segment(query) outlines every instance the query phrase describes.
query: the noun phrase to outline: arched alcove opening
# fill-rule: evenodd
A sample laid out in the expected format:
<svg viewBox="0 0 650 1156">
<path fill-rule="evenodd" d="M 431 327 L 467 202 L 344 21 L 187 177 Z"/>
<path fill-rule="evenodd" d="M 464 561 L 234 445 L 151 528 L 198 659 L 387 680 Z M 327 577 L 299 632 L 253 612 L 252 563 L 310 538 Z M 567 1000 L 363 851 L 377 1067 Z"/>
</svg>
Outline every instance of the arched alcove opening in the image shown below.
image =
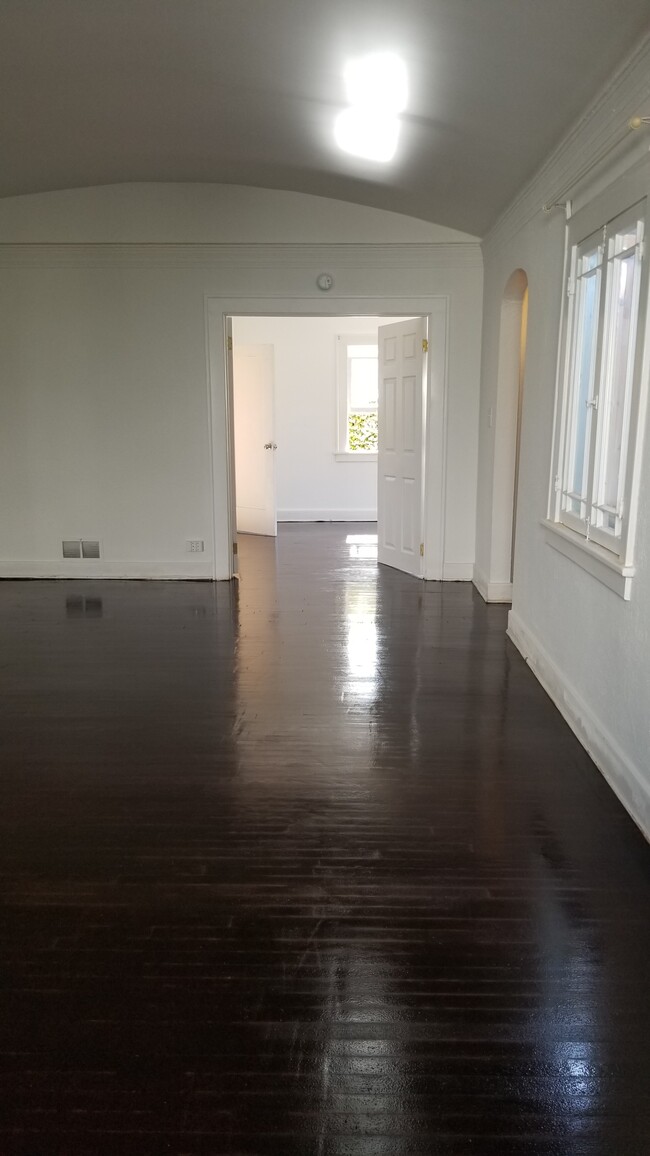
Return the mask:
<svg viewBox="0 0 650 1156">
<path fill-rule="evenodd" d="M 526 358 L 528 307 L 528 279 L 523 269 L 519 268 L 512 273 L 504 289 L 501 307 L 495 429 L 491 551 L 489 581 L 491 600 L 510 600 L 514 570 L 522 413 Z"/>
</svg>

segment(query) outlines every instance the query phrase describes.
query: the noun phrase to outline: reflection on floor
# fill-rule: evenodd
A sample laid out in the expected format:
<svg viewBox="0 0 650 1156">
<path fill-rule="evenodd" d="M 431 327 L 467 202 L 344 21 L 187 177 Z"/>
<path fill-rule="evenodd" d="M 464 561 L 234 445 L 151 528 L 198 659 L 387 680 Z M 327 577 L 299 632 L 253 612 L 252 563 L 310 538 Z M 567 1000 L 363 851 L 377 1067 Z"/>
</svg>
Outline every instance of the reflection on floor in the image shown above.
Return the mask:
<svg viewBox="0 0 650 1156">
<path fill-rule="evenodd" d="M 370 560 L 376 560 L 378 555 L 378 538 L 377 534 L 348 534 L 345 539 L 346 544 L 349 548 L 349 557 Z"/>
<path fill-rule="evenodd" d="M 648 848 L 504 634 L 506 610 L 485 605 L 470 585 L 425 583 L 376 564 L 369 526 L 286 525 L 276 539 L 241 538 L 241 583 L 0 582 L 0 879 L 2 894 L 1 1156 L 267 1156 L 643 1156 L 650 1130 L 647 1078 Z"/>
</svg>

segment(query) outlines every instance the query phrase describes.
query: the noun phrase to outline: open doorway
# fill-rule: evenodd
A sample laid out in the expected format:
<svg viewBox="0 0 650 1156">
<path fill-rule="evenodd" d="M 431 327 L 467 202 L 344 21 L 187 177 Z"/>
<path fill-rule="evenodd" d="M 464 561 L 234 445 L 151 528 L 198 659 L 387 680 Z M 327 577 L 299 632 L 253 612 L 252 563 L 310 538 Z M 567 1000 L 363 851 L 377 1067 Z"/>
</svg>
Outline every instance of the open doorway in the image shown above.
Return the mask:
<svg viewBox="0 0 650 1156">
<path fill-rule="evenodd" d="M 241 317 L 354 317 L 381 316 L 382 320 L 396 317 L 425 319 L 429 344 L 425 367 L 425 419 L 423 440 L 427 449 L 424 475 L 420 489 L 422 501 L 422 576 L 428 580 L 458 579 L 457 566 L 445 558 L 446 513 L 450 501 L 446 487 L 449 332 L 449 298 L 443 294 L 405 297 L 385 295 L 319 298 L 294 294 L 287 296 L 268 288 L 264 296 L 219 297 L 206 296 L 205 303 L 210 465 L 212 475 L 213 575 L 216 580 L 229 580 L 237 574 L 237 551 L 232 368 L 232 320 Z M 280 441 L 276 436 L 279 457 L 282 449 Z"/>
<path fill-rule="evenodd" d="M 236 316 L 231 317 L 234 470 L 236 532 L 273 537 L 284 523 L 351 522 L 376 544 L 378 512 L 384 530 L 379 560 L 423 577 L 423 476 L 426 415 L 426 319 L 373 316 Z M 383 429 L 384 467 L 379 485 L 380 425 Z"/>
</svg>

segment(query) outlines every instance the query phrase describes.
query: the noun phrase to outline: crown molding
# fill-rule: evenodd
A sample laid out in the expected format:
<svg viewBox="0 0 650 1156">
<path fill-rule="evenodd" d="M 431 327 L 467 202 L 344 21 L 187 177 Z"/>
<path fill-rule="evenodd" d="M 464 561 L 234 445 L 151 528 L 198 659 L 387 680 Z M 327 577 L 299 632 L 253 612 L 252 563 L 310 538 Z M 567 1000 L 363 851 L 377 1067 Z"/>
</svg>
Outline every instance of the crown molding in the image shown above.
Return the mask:
<svg viewBox="0 0 650 1156">
<path fill-rule="evenodd" d="M 631 117 L 638 115 L 650 115 L 650 31 L 626 59 L 520 192 L 499 217 L 483 239 L 483 251 L 489 252 L 515 235 L 534 218 L 542 214 L 544 204 L 553 199 L 560 190 L 571 185 L 590 161 L 616 142 Z M 637 134 L 631 132 L 628 140 L 631 147 L 638 146 Z"/>
</svg>

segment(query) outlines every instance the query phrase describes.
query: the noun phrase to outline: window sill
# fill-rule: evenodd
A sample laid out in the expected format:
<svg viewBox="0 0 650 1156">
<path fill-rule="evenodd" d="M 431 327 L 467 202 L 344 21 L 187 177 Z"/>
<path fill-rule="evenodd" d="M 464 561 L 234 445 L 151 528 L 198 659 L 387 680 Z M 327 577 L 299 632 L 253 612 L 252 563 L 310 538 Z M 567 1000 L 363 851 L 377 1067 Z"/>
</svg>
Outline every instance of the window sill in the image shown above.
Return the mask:
<svg viewBox="0 0 650 1156">
<path fill-rule="evenodd" d="M 377 462 L 378 456 L 376 452 L 358 451 L 354 452 L 337 452 L 333 455 L 336 462 L 362 462 L 366 463 L 371 462 Z"/>
<path fill-rule="evenodd" d="M 630 600 L 632 579 L 635 573 L 634 566 L 625 566 L 608 551 L 595 543 L 589 542 L 580 535 L 560 523 L 545 520 L 541 523 L 545 531 L 547 544 L 578 565 L 625 600 Z"/>
</svg>

